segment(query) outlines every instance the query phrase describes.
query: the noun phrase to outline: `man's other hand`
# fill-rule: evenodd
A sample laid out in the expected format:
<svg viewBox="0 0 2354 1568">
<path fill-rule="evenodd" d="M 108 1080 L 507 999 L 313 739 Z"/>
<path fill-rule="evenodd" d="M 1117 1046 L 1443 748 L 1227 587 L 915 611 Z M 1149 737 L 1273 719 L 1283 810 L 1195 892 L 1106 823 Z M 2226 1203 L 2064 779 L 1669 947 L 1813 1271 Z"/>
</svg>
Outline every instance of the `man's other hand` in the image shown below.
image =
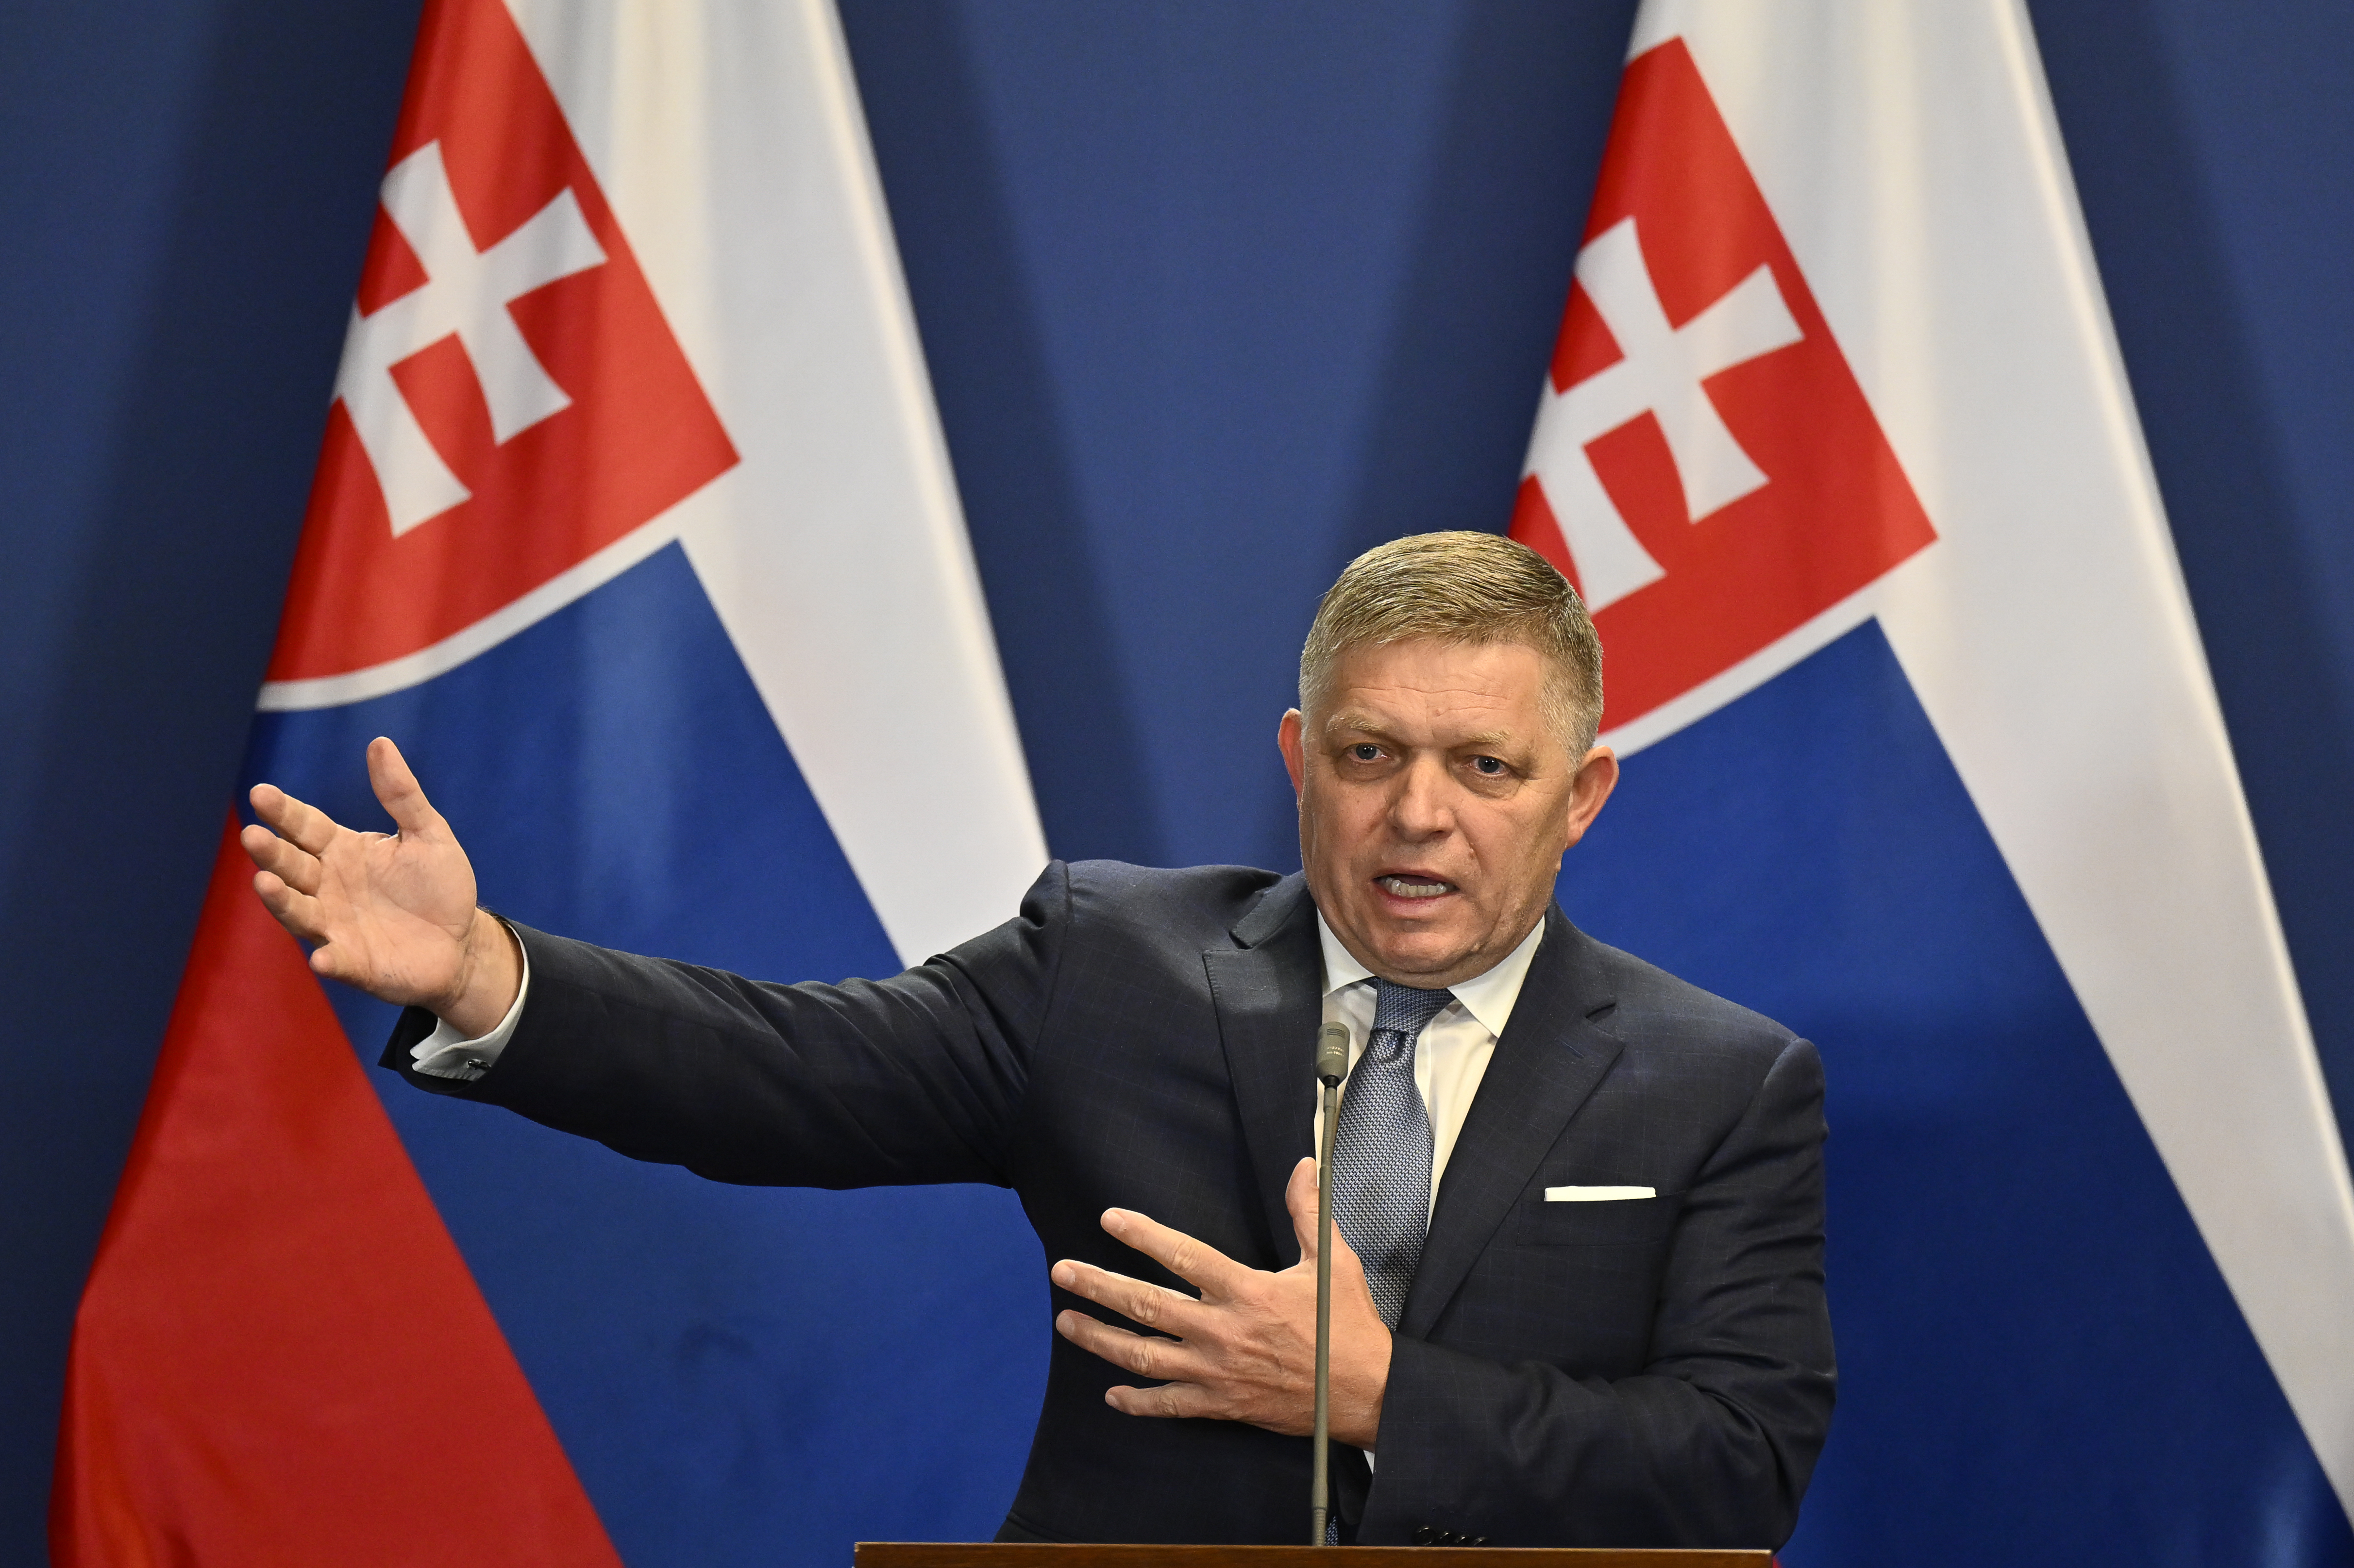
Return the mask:
<svg viewBox="0 0 2354 1568">
<path fill-rule="evenodd" d="M 1312 1432 L 1317 1195 L 1316 1163 L 1304 1158 L 1295 1168 L 1285 1194 L 1302 1255 L 1300 1263 L 1279 1273 L 1250 1269 L 1191 1237 L 1129 1210 L 1108 1210 L 1100 1222 L 1108 1233 L 1200 1289 L 1200 1298 L 1067 1259 L 1053 1266 L 1054 1283 L 1153 1331 L 1138 1334 L 1072 1310 L 1058 1314 L 1056 1330 L 1075 1343 L 1139 1377 L 1167 1380 L 1156 1387 L 1117 1386 L 1106 1392 L 1108 1404 L 1129 1415 L 1236 1419 L 1294 1436 Z M 1377 1314 L 1357 1257 L 1335 1230 L 1331 1295 L 1330 1430 L 1335 1440 L 1370 1450 L 1376 1441 L 1391 1354 L 1391 1332 Z"/>
<path fill-rule="evenodd" d="M 261 823 L 243 828 L 239 842 L 259 868 L 253 885 L 263 904 L 290 932 L 313 946 L 312 970 L 398 1004 L 424 1006 L 472 1038 L 495 1029 L 519 992 L 521 967 L 514 939 L 499 920 L 476 907 L 476 883 L 469 860 L 391 740 L 378 736 L 366 753 L 372 788 L 398 830 L 395 834 L 355 832 L 268 783 L 255 785 L 249 799 Z"/>
</svg>

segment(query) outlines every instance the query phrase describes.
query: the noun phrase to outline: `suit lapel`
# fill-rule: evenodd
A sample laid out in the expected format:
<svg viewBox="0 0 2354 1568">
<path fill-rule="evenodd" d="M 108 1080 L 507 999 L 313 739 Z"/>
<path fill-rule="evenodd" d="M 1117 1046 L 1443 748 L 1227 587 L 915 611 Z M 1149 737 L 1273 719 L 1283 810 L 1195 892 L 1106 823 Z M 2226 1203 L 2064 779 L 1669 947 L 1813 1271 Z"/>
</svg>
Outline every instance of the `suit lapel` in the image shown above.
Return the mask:
<svg viewBox="0 0 2354 1568">
<path fill-rule="evenodd" d="M 1593 944 L 1554 907 L 1503 1035 L 1500 1038 L 1444 1173 L 1429 1234 L 1400 1319 L 1399 1331 L 1419 1338 L 1427 1334 L 1566 1125 L 1619 1055 L 1622 1044 L 1590 1020 L 1615 1000 L 1593 960 Z"/>
<path fill-rule="evenodd" d="M 1297 1160 L 1312 1153 L 1314 1036 L 1321 1013 L 1321 955 L 1316 932 L 1314 906 L 1297 874 L 1271 888 L 1232 930 L 1239 949 L 1211 948 L 1204 959 L 1251 1163 L 1260 1189 L 1275 1267 L 1288 1266 L 1299 1258 L 1294 1231 L 1284 1200 L 1285 1187 Z"/>
</svg>

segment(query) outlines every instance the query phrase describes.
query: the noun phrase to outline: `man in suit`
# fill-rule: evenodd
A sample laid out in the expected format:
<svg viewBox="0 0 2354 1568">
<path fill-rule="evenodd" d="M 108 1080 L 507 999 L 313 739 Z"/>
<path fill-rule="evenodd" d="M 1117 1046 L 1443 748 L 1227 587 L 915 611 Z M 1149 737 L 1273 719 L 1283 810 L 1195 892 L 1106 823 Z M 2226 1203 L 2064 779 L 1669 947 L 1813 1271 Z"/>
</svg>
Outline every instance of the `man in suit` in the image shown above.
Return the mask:
<svg viewBox="0 0 2354 1568">
<path fill-rule="evenodd" d="M 1584 936 L 1551 903 L 1553 874 L 1615 787 L 1616 758 L 1597 745 L 1601 651 L 1573 588 L 1541 557 L 1495 535 L 1449 533 L 1393 542 L 1352 563 L 1320 606 L 1278 741 L 1299 797 L 1303 874 L 1051 864 L 1009 923 L 891 980 L 787 987 L 585 946 L 483 916 L 463 853 L 387 740 L 370 747 L 371 775 L 399 833 L 358 835 L 264 785 L 246 840 L 264 902 L 314 950 L 313 969 L 409 1005 L 385 1057 L 420 1088 L 476 1098 L 724 1181 L 837 1186 L 976 1180 L 1013 1187 L 1048 1249 L 1058 1336 L 1032 1457 L 1004 1531 L 1006 1539 L 1296 1542 L 1307 1488 L 1313 1310 L 1313 1042 L 1320 1021 L 1349 1028 L 1352 1062 L 1335 1131 L 1336 1283 L 1332 1326 L 1335 1504 L 1343 1541 L 1772 1547 L 1787 1538 L 1829 1419 L 1834 1372 L 1821 1277 L 1821 1075 L 1814 1049 L 1779 1026 Z"/>
</svg>

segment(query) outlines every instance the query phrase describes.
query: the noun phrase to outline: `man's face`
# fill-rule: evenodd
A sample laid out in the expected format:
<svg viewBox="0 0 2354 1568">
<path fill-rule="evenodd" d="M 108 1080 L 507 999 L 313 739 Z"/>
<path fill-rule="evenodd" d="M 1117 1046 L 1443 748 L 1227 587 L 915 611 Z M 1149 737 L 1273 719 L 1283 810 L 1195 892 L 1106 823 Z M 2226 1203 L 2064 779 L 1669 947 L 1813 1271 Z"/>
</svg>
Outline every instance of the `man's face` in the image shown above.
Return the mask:
<svg viewBox="0 0 2354 1568">
<path fill-rule="evenodd" d="M 1490 969 L 1526 935 L 1546 909 L 1561 859 L 1597 814 L 1617 779 L 1616 757 L 1604 747 L 1575 759 L 1544 717 L 1541 698 L 1546 666 L 1535 650 L 1522 644 L 1458 645 L 1422 639 L 1345 652 L 1312 728 L 1297 709 L 1284 715 L 1278 739 L 1299 799 L 1302 858 L 1308 883 L 1325 920 L 1351 954 L 1381 978 L 1424 988 L 1446 987 Z"/>
</svg>

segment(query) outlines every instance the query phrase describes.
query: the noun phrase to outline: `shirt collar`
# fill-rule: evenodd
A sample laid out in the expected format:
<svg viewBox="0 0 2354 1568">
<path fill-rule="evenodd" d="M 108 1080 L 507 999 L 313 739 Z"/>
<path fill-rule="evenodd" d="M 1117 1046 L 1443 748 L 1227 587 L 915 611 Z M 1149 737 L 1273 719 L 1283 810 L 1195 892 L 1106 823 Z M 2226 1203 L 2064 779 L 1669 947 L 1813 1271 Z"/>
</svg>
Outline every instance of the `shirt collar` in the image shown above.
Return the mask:
<svg viewBox="0 0 2354 1568">
<path fill-rule="evenodd" d="M 1544 932 L 1545 923 L 1542 918 L 1522 941 L 1490 970 L 1448 988 L 1458 1003 L 1492 1035 L 1500 1039 Z M 1346 950 L 1319 911 L 1317 924 L 1323 961 L 1325 996 L 1376 978 Z"/>
</svg>

